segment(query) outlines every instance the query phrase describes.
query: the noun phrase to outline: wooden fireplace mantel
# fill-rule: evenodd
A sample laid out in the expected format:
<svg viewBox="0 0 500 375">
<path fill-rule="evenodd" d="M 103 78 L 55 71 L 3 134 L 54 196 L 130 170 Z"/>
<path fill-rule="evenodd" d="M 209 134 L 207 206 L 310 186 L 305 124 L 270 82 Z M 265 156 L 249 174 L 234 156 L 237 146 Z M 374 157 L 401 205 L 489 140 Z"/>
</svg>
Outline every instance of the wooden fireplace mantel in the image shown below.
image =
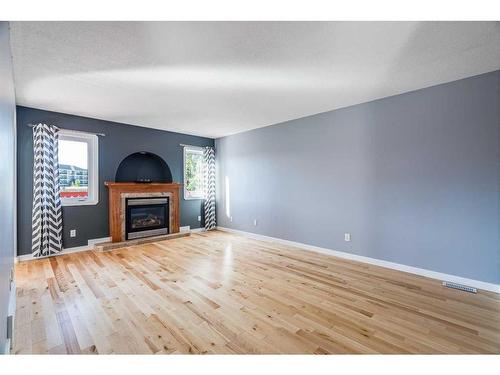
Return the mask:
<svg viewBox="0 0 500 375">
<path fill-rule="evenodd" d="M 124 234 L 122 229 L 123 225 L 124 216 L 122 200 L 124 196 L 136 194 L 163 193 L 170 195 L 170 233 L 179 233 L 179 193 L 182 184 L 178 183 L 139 183 L 127 182 L 123 183 L 115 182 L 105 182 L 104 184 L 108 187 L 109 193 L 109 230 L 112 242 L 120 242 L 125 241 Z"/>
</svg>

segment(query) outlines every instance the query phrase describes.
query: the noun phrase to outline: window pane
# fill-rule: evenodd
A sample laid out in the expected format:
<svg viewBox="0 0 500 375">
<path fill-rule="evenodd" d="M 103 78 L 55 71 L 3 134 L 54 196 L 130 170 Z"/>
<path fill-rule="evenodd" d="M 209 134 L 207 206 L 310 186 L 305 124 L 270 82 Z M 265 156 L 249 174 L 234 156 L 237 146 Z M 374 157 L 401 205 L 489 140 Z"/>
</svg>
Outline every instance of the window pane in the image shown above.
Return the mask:
<svg viewBox="0 0 500 375">
<path fill-rule="evenodd" d="M 83 142 L 60 139 L 59 142 L 59 174 L 61 190 L 61 198 L 88 198 L 88 146 L 87 142 Z"/>
<path fill-rule="evenodd" d="M 203 156 L 202 152 L 189 150 L 186 150 L 185 167 L 185 198 L 203 198 Z"/>
</svg>

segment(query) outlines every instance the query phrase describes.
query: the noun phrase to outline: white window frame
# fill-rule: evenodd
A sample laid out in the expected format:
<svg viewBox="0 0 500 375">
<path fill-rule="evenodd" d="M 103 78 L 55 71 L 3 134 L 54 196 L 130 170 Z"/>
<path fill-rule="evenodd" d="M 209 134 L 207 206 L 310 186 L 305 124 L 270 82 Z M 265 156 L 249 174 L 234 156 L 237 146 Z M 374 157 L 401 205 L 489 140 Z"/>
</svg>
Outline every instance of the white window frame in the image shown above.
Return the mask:
<svg viewBox="0 0 500 375">
<path fill-rule="evenodd" d="M 203 148 L 194 146 L 184 146 L 183 155 L 183 190 L 184 200 L 200 200 L 204 199 L 204 196 L 198 197 L 189 197 L 187 196 L 188 190 L 187 192 L 186 175 L 186 158 L 187 152 L 192 152 L 201 154 L 203 157 Z"/>
<path fill-rule="evenodd" d="M 95 205 L 99 203 L 98 159 L 98 136 L 94 134 L 76 131 L 66 130 L 61 129 L 58 136 L 59 140 L 86 142 L 88 155 L 87 154 L 88 170 L 88 198 L 61 198 L 61 202 L 62 206 L 72 206 Z"/>
</svg>

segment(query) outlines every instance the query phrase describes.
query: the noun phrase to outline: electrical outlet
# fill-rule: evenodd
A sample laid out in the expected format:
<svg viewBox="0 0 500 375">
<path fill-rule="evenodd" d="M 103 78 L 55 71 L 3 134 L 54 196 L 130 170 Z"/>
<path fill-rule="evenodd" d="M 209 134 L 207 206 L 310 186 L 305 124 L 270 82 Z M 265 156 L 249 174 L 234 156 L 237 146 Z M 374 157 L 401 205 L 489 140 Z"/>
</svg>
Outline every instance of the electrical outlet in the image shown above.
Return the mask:
<svg viewBox="0 0 500 375">
<path fill-rule="evenodd" d="M 201 216 L 198 216 L 197 219 L 199 221 L 201 221 Z"/>
<path fill-rule="evenodd" d="M 350 242 L 351 240 L 351 234 L 349 233 L 345 233 L 344 235 L 344 239 L 346 242 Z"/>
<path fill-rule="evenodd" d="M 234 217 L 230 216 L 230 222 L 233 222 L 233 218 Z"/>
<path fill-rule="evenodd" d="M 255 220 L 254 218 L 253 225 L 256 226 L 257 226 L 257 222 L 258 223 L 256 218 Z"/>
<path fill-rule="evenodd" d="M 71 231 L 70 229 L 70 237 L 72 238 L 76 237 L 76 229 L 72 229 Z"/>
</svg>

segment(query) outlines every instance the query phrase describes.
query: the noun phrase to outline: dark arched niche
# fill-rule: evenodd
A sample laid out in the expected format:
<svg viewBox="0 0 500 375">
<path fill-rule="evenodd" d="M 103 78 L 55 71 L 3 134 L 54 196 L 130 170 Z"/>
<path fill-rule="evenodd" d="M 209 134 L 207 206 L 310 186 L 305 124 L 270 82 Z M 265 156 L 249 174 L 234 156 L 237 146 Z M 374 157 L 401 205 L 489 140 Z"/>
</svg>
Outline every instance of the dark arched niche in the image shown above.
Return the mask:
<svg viewBox="0 0 500 375">
<path fill-rule="evenodd" d="M 172 183 L 172 176 L 170 168 L 162 158 L 155 154 L 143 151 L 128 155 L 120 164 L 117 170 L 115 178 L 115 182 L 147 182 L 168 183 Z"/>
</svg>

